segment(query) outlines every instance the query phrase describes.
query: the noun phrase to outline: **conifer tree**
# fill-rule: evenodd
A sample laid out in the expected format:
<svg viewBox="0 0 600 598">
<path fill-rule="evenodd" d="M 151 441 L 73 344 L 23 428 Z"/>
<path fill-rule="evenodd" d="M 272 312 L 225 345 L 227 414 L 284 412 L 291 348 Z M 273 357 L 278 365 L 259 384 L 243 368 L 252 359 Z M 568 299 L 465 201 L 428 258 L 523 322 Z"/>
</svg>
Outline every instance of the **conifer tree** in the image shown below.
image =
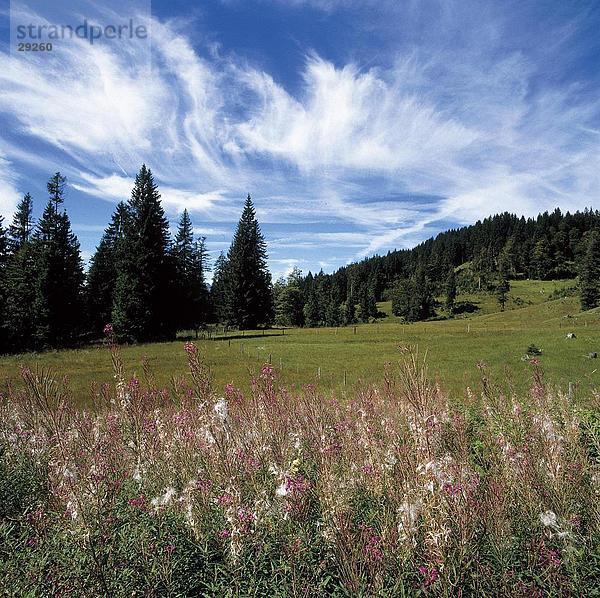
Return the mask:
<svg viewBox="0 0 600 598">
<path fill-rule="evenodd" d="M 356 302 L 353 296 L 349 294 L 344 304 L 343 309 L 343 321 L 344 325 L 351 325 L 357 323 L 356 314 Z"/>
<path fill-rule="evenodd" d="M 228 285 L 228 263 L 226 257 L 222 251 L 214 263 L 214 272 L 210 295 L 210 301 L 213 317 L 217 322 L 227 324 L 231 323 L 231 315 L 229 311 L 228 294 L 227 283 Z"/>
<path fill-rule="evenodd" d="M 502 311 L 504 311 L 505 307 L 508 297 L 508 293 L 510 290 L 510 285 L 508 280 L 504 274 L 501 274 L 498 284 L 495 291 L 496 297 Z"/>
<path fill-rule="evenodd" d="M 273 304 L 271 276 L 267 268 L 267 258 L 266 243 L 260 229 L 250 195 L 248 196 L 227 257 L 228 266 L 227 271 L 226 300 L 231 318 L 233 323 L 241 329 L 252 329 L 262 324 L 269 324 L 273 316 Z"/>
<path fill-rule="evenodd" d="M 457 294 L 456 275 L 453 267 L 450 268 L 446 282 L 446 286 L 445 290 L 446 294 L 446 301 L 445 306 L 447 311 L 449 315 L 453 315 L 454 313 L 456 298 Z"/>
<path fill-rule="evenodd" d="M 116 333 L 122 340 L 143 342 L 160 339 L 172 338 L 175 334 L 176 324 L 172 307 L 174 278 L 174 267 L 170 252 L 169 226 L 160 202 L 160 196 L 151 171 L 144 164 L 137 175 L 129 203 L 130 217 L 126 225 L 123 246 L 123 258 L 119 266 L 115 288 L 112 318 Z"/>
<path fill-rule="evenodd" d="M 124 202 L 120 202 L 115 210 L 91 261 L 88 274 L 87 291 L 87 308 L 89 329 L 95 336 L 102 332 L 104 325 L 111 322 L 117 276 L 121 264 L 124 258 L 124 250 L 125 234 L 130 216 L 128 208 Z"/>
<path fill-rule="evenodd" d="M 206 306 L 206 287 L 204 279 L 204 262 L 206 258 L 206 251 L 204 247 L 204 237 L 198 242 L 194 241 L 192 222 L 188 213 L 185 209 L 180 220 L 173 248 L 173 254 L 175 265 L 175 295 L 174 308 L 176 312 L 178 329 L 183 330 L 197 330 L 207 319 Z"/>
<path fill-rule="evenodd" d="M 60 207 L 64 201 L 64 193 L 66 178 L 57 172 L 48 183 L 49 200 L 33 237 L 35 266 L 34 333 L 35 345 L 42 348 L 71 345 L 81 331 L 83 315 L 83 298 L 82 294 L 84 277 L 79 243 L 71 228 L 68 216 Z"/>
<path fill-rule="evenodd" d="M 6 275 L 5 321 L 6 341 L 9 351 L 14 352 L 35 349 L 34 333 L 36 318 L 35 305 L 37 286 L 37 256 L 36 246 L 31 240 L 21 246 L 17 252 L 11 255 L 7 266 Z"/>
<path fill-rule="evenodd" d="M 275 302 L 275 321 L 277 325 L 284 326 L 302 326 L 304 323 L 304 303 L 301 289 L 302 273 L 298 268 L 294 267 L 291 273 L 288 275 L 287 280 L 283 278 L 279 279 L 276 284 L 277 290 L 274 290 Z"/>
<path fill-rule="evenodd" d="M 589 233 L 584 254 L 581 260 L 579 271 L 579 277 L 580 299 L 582 310 L 588 310 L 600 306 L 600 231 L 594 230 Z"/>
<path fill-rule="evenodd" d="M 308 327 L 315 327 L 320 324 L 319 319 L 319 307 L 316 293 L 314 287 L 310 289 L 305 305 L 303 309 L 304 314 L 305 324 Z"/>
<path fill-rule="evenodd" d="M 362 322 L 368 322 L 371 317 L 376 318 L 378 313 L 375 294 L 374 280 L 371 278 L 368 282 L 364 283 L 360 286 L 360 317 Z"/>
<path fill-rule="evenodd" d="M 33 226 L 32 214 L 33 210 L 33 199 L 28 192 L 19 203 L 8 231 L 11 252 L 16 253 L 31 237 Z"/>
</svg>

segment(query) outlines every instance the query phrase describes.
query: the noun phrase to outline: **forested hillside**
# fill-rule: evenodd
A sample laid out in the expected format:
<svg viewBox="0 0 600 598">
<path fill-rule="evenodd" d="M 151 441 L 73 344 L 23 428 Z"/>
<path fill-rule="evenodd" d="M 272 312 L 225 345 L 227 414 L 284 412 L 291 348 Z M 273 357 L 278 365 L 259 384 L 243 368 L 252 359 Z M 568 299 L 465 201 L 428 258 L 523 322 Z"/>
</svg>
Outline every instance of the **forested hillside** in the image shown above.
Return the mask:
<svg viewBox="0 0 600 598">
<path fill-rule="evenodd" d="M 78 243 L 63 205 L 66 179 L 58 172 L 49 179 L 47 204 L 37 224 L 33 220 L 33 198 L 28 194 L 22 199 L 8 229 L 0 222 L 0 352 L 13 352 L 71 346 L 99 339 L 108 324 L 122 342 L 144 342 L 172 339 L 181 330 L 198 330 L 213 322 L 242 330 L 270 326 L 341 326 L 381 318 L 376 302 L 391 299 L 393 313 L 409 322 L 437 317 L 455 317 L 463 307 L 456 304 L 457 295 L 468 293 L 494 293 L 501 311 L 508 300 L 511 280 L 529 278 L 546 280 L 578 277 L 582 309 L 600 306 L 600 212 L 593 210 L 562 214 L 560 209 L 528 219 L 505 213 L 487 218 L 473 225 L 441 233 L 411 249 L 394 251 L 343 267 L 331 274 L 295 271 L 273 283 L 268 268 L 267 242 L 262 235 L 250 195 L 246 200 L 229 250 L 215 261 L 211 289 L 205 279 L 210 266 L 204 237 L 194 238 L 191 217 L 184 209 L 174 239 L 151 171 L 144 165 L 137 174 L 129 201 L 118 204 L 85 273 Z"/>
</svg>

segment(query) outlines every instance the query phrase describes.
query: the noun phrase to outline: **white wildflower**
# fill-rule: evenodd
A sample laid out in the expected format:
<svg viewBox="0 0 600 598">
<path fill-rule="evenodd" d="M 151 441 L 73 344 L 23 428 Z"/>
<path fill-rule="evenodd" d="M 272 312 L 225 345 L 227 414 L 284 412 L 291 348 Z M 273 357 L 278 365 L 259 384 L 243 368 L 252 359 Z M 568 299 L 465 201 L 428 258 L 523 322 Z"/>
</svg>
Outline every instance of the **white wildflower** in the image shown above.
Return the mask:
<svg viewBox="0 0 600 598">
<path fill-rule="evenodd" d="M 172 500 L 175 497 L 176 493 L 175 489 L 171 487 L 166 487 L 163 495 L 156 497 L 152 499 L 151 504 L 153 507 L 158 508 L 163 506 L 167 506 Z"/>
<path fill-rule="evenodd" d="M 228 407 L 226 399 L 222 397 L 218 399 L 213 408 L 218 418 L 223 422 L 227 419 L 228 413 Z"/>
<path fill-rule="evenodd" d="M 287 485 L 285 481 L 281 483 L 281 484 L 276 490 L 276 495 L 281 497 L 285 497 L 288 494 Z"/>
<path fill-rule="evenodd" d="M 74 502 L 70 500 L 67 503 L 66 507 L 67 511 L 70 515 L 72 520 L 76 520 L 78 517 L 78 511 Z"/>
<path fill-rule="evenodd" d="M 540 514 L 539 518 L 542 524 L 546 527 L 557 527 L 557 515 L 552 511 L 548 510 Z"/>
<path fill-rule="evenodd" d="M 399 517 L 398 532 L 400 539 L 405 541 L 412 537 L 417 528 L 417 523 L 420 507 L 419 503 L 411 503 L 405 500 L 398 508 L 397 513 Z"/>
</svg>

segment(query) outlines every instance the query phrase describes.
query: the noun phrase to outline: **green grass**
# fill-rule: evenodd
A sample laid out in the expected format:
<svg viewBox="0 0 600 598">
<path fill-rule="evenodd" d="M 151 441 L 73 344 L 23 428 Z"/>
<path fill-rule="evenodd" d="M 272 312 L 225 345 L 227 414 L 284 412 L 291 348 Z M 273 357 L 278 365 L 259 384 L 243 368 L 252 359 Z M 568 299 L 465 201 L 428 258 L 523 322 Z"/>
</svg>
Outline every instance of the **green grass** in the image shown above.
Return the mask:
<svg viewBox="0 0 600 598">
<path fill-rule="evenodd" d="M 472 315 L 449 320 L 404 324 L 392 315 L 376 323 L 344 328 L 298 329 L 286 330 L 284 335 L 277 331 L 257 332 L 225 338 L 220 333 L 215 340 L 199 340 L 198 345 L 212 371 L 217 389 L 230 382 L 247 390 L 248 372 L 256 372 L 270 357 L 284 383 L 291 386 L 316 382 L 326 389 L 344 390 L 344 372 L 348 389 L 358 383 L 381 379 L 385 363 L 397 361 L 399 345 L 418 345 L 421 352 L 427 352 L 430 370 L 439 380 L 442 387 L 459 399 L 467 385 L 477 389 L 481 375 L 476 363 L 482 361 L 488 364 L 492 375 L 501 384 L 513 383 L 520 391 L 527 382 L 531 365 L 521 360 L 530 343 L 542 348 L 541 361 L 548 381 L 566 388 L 569 382 L 575 383 L 577 395 L 583 397 L 600 382 L 600 361 L 587 356 L 592 351 L 600 352 L 600 313 L 596 310 L 581 314 L 576 296 L 547 301 L 553 289 L 569 286 L 573 281 L 516 281 L 511 283 L 511 297 L 507 311 L 500 313 L 492 295 L 460 296 L 459 301 L 476 301 L 481 310 Z M 104 347 L 91 347 L 86 349 L 0 358 L 0 381 L 18 383 L 20 364 L 42 366 L 68 378 L 76 401 L 82 405 L 89 399 L 91 384 L 113 381 L 109 352 Z M 158 383 L 166 386 L 172 376 L 186 373 L 186 359 L 182 341 L 173 342 L 124 347 L 123 356 L 130 373 L 144 376 L 142 362 L 146 360 Z M 381 303 L 380 310 L 390 313 L 390 303 Z M 576 332 L 577 339 L 566 339 L 567 332 Z"/>
</svg>

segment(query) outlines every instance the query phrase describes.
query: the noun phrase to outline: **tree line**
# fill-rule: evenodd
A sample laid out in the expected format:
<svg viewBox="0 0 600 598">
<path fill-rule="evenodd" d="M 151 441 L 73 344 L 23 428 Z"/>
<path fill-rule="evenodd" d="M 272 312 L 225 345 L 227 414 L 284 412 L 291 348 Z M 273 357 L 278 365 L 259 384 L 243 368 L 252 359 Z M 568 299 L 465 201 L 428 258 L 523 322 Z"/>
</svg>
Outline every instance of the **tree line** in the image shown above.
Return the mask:
<svg viewBox="0 0 600 598">
<path fill-rule="evenodd" d="M 528 219 L 507 213 L 492 216 L 469 226 L 443 232 L 410 249 L 390 251 L 384 256 L 377 255 L 345 266 L 330 274 L 321 272 L 303 277 L 297 269 L 286 279 L 281 279 L 274 284 L 276 322 L 283 325 L 334 326 L 370 321 L 378 317 L 377 302 L 391 300 L 393 313 L 409 321 L 423 320 L 440 315 L 452 317 L 466 307 L 455 301 L 459 293 L 489 293 L 495 296 L 501 309 L 505 307 L 510 290 L 510 280 L 533 278 L 547 280 L 579 277 L 579 290 L 582 310 L 600 306 L 600 212 L 588 209 L 564 214 L 557 209 Z"/>
<path fill-rule="evenodd" d="M 0 352 L 12 352 L 64 347 L 100 338 L 107 323 L 121 341 L 142 342 L 171 339 L 180 330 L 198 330 L 217 318 L 237 328 L 254 328 L 272 322 L 273 304 L 271 277 L 267 267 L 266 245 L 257 221 L 252 201 L 248 196 L 229 251 L 218 260 L 218 277 L 211 293 L 205 280 L 210 267 L 204 237 L 195 238 L 190 214 L 184 209 L 173 240 L 151 170 L 143 165 L 136 176 L 130 200 L 118 204 L 85 273 L 79 245 L 64 207 L 66 178 L 58 172 L 48 181 L 48 202 L 38 223 L 33 222 L 33 199 L 29 193 L 19 203 L 11 224 L 6 229 L 0 217 Z M 216 307 L 213 300 L 217 290 L 219 302 Z"/>
<path fill-rule="evenodd" d="M 455 302 L 459 293 L 493 292 L 503 310 L 508 297 L 511 280 L 522 278 L 557 279 L 578 276 L 582 309 L 600 307 L 600 212 L 591 210 L 563 214 L 558 210 L 527 219 L 506 213 L 494 216 L 467 227 L 446 231 L 409 250 L 392 251 L 345 266 L 330 274 L 309 272 L 305 277 L 298 268 L 273 284 L 267 265 L 267 246 L 248 195 L 229 250 L 215 259 L 211 288 L 205 282 L 210 266 L 204 237 L 195 237 L 190 214 L 184 209 L 174 239 L 160 201 L 160 193 L 150 170 L 144 164 L 136 176 L 130 199 L 117 205 L 85 274 L 77 240 L 64 207 L 66 178 L 57 172 L 48 180 L 48 201 L 39 222 L 33 222 L 33 200 L 30 194 L 24 195 L 8 228 L 0 217 L 0 352 L 12 352 L 70 346 L 99 338 L 105 325 L 110 323 L 119 339 L 128 343 L 171 339 L 180 330 L 197 330 L 216 322 L 242 330 L 275 324 L 281 326 L 343 326 L 380 318 L 376 302 L 391 299 L 393 312 L 408 321 L 432 318 L 442 309 L 450 318 L 462 308 Z"/>
</svg>

